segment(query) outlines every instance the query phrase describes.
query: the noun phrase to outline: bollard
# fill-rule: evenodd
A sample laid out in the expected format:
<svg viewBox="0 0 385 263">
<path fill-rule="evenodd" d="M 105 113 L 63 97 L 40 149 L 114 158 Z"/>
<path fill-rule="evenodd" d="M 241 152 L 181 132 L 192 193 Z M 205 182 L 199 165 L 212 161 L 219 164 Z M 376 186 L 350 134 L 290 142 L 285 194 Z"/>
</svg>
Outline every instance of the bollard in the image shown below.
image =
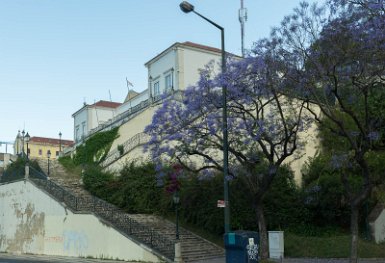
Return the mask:
<svg viewBox="0 0 385 263">
<path fill-rule="evenodd" d="M 29 165 L 30 164 L 26 163 L 25 168 L 25 178 L 23 179 L 28 180 L 29 178 Z"/>
<path fill-rule="evenodd" d="M 175 255 L 174 262 L 177 263 L 183 263 L 182 255 L 181 250 L 181 244 L 180 242 L 176 242 L 175 245 Z"/>
</svg>

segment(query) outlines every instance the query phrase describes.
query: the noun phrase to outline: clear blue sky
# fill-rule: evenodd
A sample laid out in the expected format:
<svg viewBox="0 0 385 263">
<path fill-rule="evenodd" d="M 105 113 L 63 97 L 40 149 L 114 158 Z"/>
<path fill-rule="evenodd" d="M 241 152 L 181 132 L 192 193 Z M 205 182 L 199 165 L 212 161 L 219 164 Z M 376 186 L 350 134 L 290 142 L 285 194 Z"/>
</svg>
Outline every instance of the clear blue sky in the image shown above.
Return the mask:
<svg viewBox="0 0 385 263">
<path fill-rule="evenodd" d="M 147 87 L 147 72 L 143 64 L 174 43 L 188 41 L 220 48 L 220 31 L 194 14 L 186 14 L 180 11 L 179 6 L 180 0 L 0 0 L 0 141 L 14 141 L 17 131 L 24 129 L 32 136 L 57 138 L 60 130 L 64 139 L 73 139 L 73 120 L 71 115 L 80 108 L 85 100 L 89 104 L 102 99 L 109 100 L 109 91 L 113 101 L 122 102 L 127 92 L 125 77 L 134 84 L 134 90 L 141 91 Z M 301 0 L 244 0 L 244 4 L 248 11 L 248 20 L 245 27 L 245 48 L 251 48 L 253 42 L 262 37 L 268 36 L 271 28 L 279 24 L 284 15 L 290 14 Z M 237 54 L 241 54 L 240 25 L 238 18 L 239 0 L 190 0 L 196 10 L 225 28 L 225 45 L 227 51 Z M 4 145 L 0 151 L 5 152 Z"/>
</svg>

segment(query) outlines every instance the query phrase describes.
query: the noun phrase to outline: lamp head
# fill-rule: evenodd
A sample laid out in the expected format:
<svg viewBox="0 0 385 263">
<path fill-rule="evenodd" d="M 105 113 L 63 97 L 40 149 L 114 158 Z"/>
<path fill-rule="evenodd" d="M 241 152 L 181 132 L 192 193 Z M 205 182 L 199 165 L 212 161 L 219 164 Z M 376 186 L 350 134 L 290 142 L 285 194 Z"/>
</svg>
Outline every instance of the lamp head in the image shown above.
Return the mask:
<svg viewBox="0 0 385 263">
<path fill-rule="evenodd" d="M 51 156 L 51 151 L 49 150 L 48 149 L 47 154 L 48 160 Z"/>
<path fill-rule="evenodd" d="M 61 139 L 62 134 L 63 133 L 59 132 L 59 136 Z"/>
<path fill-rule="evenodd" d="M 28 132 L 27 133 L 25 136 L 25 139 L 27 143 L 30 141 L 30 136 Z"/>
<path fill-rule="evenodd" d="M 188 13 L 192 11 L 194 11 L 194 6 L 186 1 L 184 1 L 180 3 L 180 8 L 183 12 Z"/>
<path fill-rule="evenodd" d="M 180 200 L 180 199 L 179 195 L 176 191 L 173 196 L 174 205 L 175 204 L 179 204 Z"/>
</svg>

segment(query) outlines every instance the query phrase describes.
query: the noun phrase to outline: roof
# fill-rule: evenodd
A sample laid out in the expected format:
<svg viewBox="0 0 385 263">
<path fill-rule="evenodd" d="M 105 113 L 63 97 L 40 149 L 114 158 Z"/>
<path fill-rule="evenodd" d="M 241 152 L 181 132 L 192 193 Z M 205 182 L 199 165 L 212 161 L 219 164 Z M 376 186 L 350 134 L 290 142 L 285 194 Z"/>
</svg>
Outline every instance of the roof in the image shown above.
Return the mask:
<svg viewBox="0 0 385 263">
<path fill-rule="evenodd" d="M 125 102 L 126 102 L 134 98 L 139 95 L 139 93 L 133 90 L 129 90 L 129 91 L 124 101 Z"/>
<path fill-rule="evenodd" d="M 30 138 L 30 142 L 41 143 L 51 144 L 60 145 L 60 144 L 66 146 L 70 146 L 74 144 L 75 143 L 71 140 L 66 140 L 53 138 L 37 137 L 36 138 L 35 136 Z"/>
<path fill-rule="evenodd" d="M 88 104 L 84 104 L 83 107 L 78 110 L 74 113 L 73 112 L 72 117 L 74 117 L 77 113 L 81 111 L 85 108 L 94 108 L 99 107 L 110 108 L 114 109 L 120 106 L 122 103 L 115 102 L 109 101 L 108 101 L 101 100 L 95 103 L 90 105 Z"/>
<path fill-rule="evenodd" d="M 147 62 L 145 63 L 145 67 L 146 66 L 153 61 L 157 59 L 165 54 L 170 50 L 175 47 L 186 47 L 198 49 L 205 51 L 217 53 L 219 54 L 217 55 L 221 55 L 222 50 L 217 48 L 212 47 L 191 42 L 189 41 L 187 41 L 182 43 L 178 42 L 175 43 Z M 239 57 L 240 59 L 240 56 L 227 52 L 226 53 L 231 55 L 232 56 Z"/>
<path fill-rule="evenodd" d="M 214 52 L 219 53 L 220 53 L 223 51 L 220 49 L 208 46 L 195 43 L 187 41 L 185 42 L 183 42 L 182 45 L 191 47 L 200 49 Z"/>
<path fill-rule="evenodd" d="M 116 108 L 120 106 L 121 104 L 121 103 L 109 101 L 107 101 L 101 100 L 91 105 L 88 106 L 91 107 L 101 107 L 112 108 Z"/>
</svg>

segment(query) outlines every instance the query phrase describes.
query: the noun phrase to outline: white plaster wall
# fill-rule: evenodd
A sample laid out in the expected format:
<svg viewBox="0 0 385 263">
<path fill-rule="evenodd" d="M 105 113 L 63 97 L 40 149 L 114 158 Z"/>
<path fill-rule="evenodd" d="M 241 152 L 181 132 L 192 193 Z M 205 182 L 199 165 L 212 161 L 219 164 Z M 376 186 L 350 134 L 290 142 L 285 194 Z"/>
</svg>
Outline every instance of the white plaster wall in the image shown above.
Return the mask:
<svg viewBox="0 0 385 263">
<path fill-rule="evenodd" d="M 135 97 L 119 106 L 116 110 L 116 115 L 117 115 L 121 114 L 138 105 L 142 102 L 148 100 L 149 97 L 148 90 L 145 90 L 145 91 L 139 94 Z"/>
<path fill-rule="evenodd" d="M 82 123 L 85 122 L 87 126 L 88 120 L 87 121 L 88 115 L 88 111 L 86 107 L 85 107 L 75 115 L 74 116 L 74 139 L 75 141 L 79 141 L 81 139 L 82 133 Z M 77 137 L 76 135 L 76 126 L 80 127 L 79 128 L 79 132 Z M 87 128 L 86 129 L 86 133 L 88 133 Z"/>
<path fill-rule="evenodd" d="M 385 240 L 385 210 L 383 210 L 379 217 L 375 220 L 374 225 L 374 230 L 373 232 L 376 243 L 384 242 Z"/>
<path fill-rule="evenodd" d="M 80 257 L 109 258 L 134 261 L 161 262 L 159 258 L 107 225 L 91 214 L 74 214 L 29 182 L 25 182 L 21 181 L 0 186 L 0 252 L 23 253 L 68 256 Z"/>
<path fill-rule="evenodd" d="M 315 156 L 319 148 L 319 139 L 316 137 L 318 136 L 317 125 L 313 124 L 307 131 L 302 131 L 298 133 L 300 139 L 299 141 L 304 145 L 298 148 L 297 152 L 287 158 L 284 163 L 289 165 L 292 170 L 294 174 L 294 178 L 297 184 L 300 185 L 302 181 L 302 170 L 303 166 L 306 162 L 310 158 Z"/>
<path fill-rule="evenodd" d="M 221 59 L 221 55 L 209 52 L 199 51 L 192 49 L 188 48 L 184 48 L 183 62 L 184 74 L 184 80 L 183 85 L 180 89 L 185 89 L 191 85 L 195 85 L 199 79 L 200 75 L 200 69 L 203 69 L 206 65 L 212 61 L 214 61 L 214 74 L 218 73 L 220 69 L 220 65 Z"/>
<path fill-rule="evenodd" d="M 319 141 L 317 137 L 317 125 L 313 124 L 305 131 L 299 132 L 299 143 L 303 145 L 298 148 L 297 152 L 293 155 L 288 157 L 285 161 L 293 171 L 295 180 L 298 185 L 300 185 L 302 180 L 302 175 L 301 171 L 303 166 L 309 157 L 314 157 L 319 146 Z M 119 129 L 119 136 L 113 143 L 111 150 L 116 149 L 119 144 L 122 144 L 135 135 L 144 131 L 144 128 L 152 122 L 152 118 L 155 112 L 160 106 L 153 106 L 155 107 L 150 107 L 123 125 Z M 111 165 L 107 170 L 116 173 L 120 171 L 126 163 L 133 161 L 141 162 L 150 160 L 149 152 L 144 152 L 142 147 L 138 147 Z M 220 162 L 222 159 L 222 153 L 216 153 Z M 194 162 L 202 161 L 198 158 L 190 158 Z M 313 110 L 319 114 L 319 108 L 314 107 Z"/>
<path fill-rule="evenodd" d="M 127 122 L 121 126 L 120 125 L 119 130 L 118 132 L 119 136 L 113 143 L 111 147 L 111 150 L 117 149 L 117 146 L 124 143 L 131 138 L 137 134 L 140 133 L 144 132 L 145 127 L 151 123 L 152 122 L 152 118 L 156 110 L 159 106 L 153 106 L 149 107 Z"/>
<path fill-rule="evenodd" d="M 116 115 L 115 113 L 115 109 L 111 108 L 97 107 L 90 107 L 89 110 L 89 125 L 88 129 L 90 130 L 97 127 L 98 125 L 103 123 L 111 119 Z"/>
<path fill-rule="evenodd" d="M 159 80 L 160 88 L 160 94 L 163 94 L 165 90 L 165 73 L 170 71 L 173 67 L 174 71 L 176 67 L 175 62 L 175 58 L 176 54 L 175 49 L 171 49 L 170 51 L 165 54 L 157 60 L 152 63 L 148 65 L 148 75 L 152 77 L 152 81 L 148 81 L 151 86 L 151 93 L 154 97 L 153 87 L 154 83 Z M 174 89 L 178 89 L 175 85 L 175 80 L 174 82 Z M 174 78 L 175 79 L 175 75 Z"/>
</svg>

